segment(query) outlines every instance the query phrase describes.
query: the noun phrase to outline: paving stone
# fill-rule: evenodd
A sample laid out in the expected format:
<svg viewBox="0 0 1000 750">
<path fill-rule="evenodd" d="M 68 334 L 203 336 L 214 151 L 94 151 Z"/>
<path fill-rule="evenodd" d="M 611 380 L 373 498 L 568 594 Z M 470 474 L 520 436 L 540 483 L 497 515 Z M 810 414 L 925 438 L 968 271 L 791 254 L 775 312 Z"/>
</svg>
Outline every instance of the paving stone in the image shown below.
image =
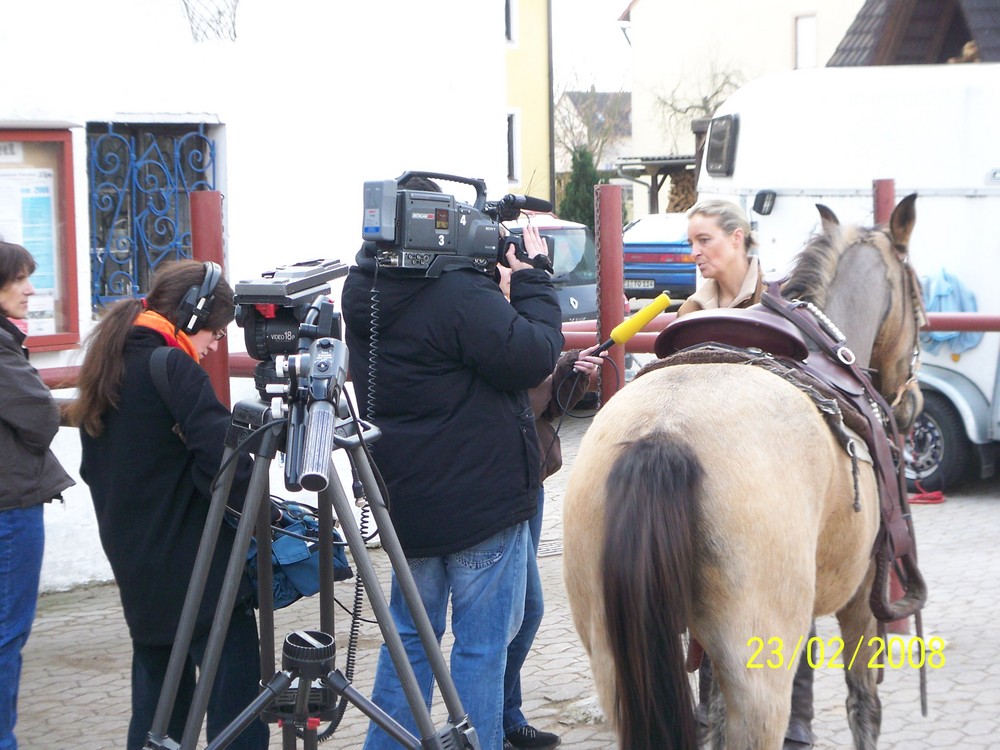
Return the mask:
<svg viewBox="0 0 1000 750">
<path fill-rule="evenodd" d="M 955 747 L 973 750 L 1000 747 L 1000 662 L 992 658 L 1000 652 L 1000 557 L 995 552 L 997 531 L 1000 527 L 1000 480 L 989 480 L 949 493 L 944 504 L 913 507 L 922 570 L 929 586 L 929 602 L 923 614 L 924 635 L 944 638 L 944 667 L 926 670 L 929 716 L 920 716 L 919 673 L 910 667 L 886 670 L 880 690 L 884 716 L 880 747 L 884 750 L 932 750 Z M 21 746 L 30 750 L 72 747 L 76 750 L 120 750 L 129 718 L 129 680 L 131 647 L 114 584 L 85 587 L 42 596 L 32 635 L 25 649 L 17 728 Z M 597 705 L 586 656 L 574 629 L 562 583 L 561 524 L 563 489 L 580 438 L 589 420 L 567 420 L 561 427 L 566 468 L 549 479 L 546 486 L 546 514 L 542 536 L 551 552 L 538 560 L 546 597 L 546 614 L 523 672 L 527 717 L 537 728 L 558 733 L 566 750 L 607 750 L 616 744 Z M 852 747 L 844 705 L 846 691 L 842 671 L 823 668 L 816 672 L 816 750 L 839 750 Z M 370 693 L 381 638 L 376 624 L 361 623 L 353 684 L 365 695 Z M 275 613 L 276 645 L 292 629 L 318 629 L 318 601 L 313 597 Z M 350 708 L 328 748 L 360 747 L 368 722 L 356 708 Z M 339 609 L 336 614 L 337 667 L 344 668 L 349 636 L 349 617 Z M 383 549 L 369 551 L 383 585 L 389 580 L 389 564 Z M 822 618 L 817 626 L 823 638 L 837 634 L 835 619 Z M 353 587 L 338 583 L 337 598 L 350 607 Z M 443 723 L 445 709 L 438 699 L 431 717 Z M 271 749 L 281 749 L 280 734 L 273 730 Z M 451 646 L 448 636 L 442 645 L 446 658 Z M 373 618 L 367 605 L 362 616 Z"/>
</svg>

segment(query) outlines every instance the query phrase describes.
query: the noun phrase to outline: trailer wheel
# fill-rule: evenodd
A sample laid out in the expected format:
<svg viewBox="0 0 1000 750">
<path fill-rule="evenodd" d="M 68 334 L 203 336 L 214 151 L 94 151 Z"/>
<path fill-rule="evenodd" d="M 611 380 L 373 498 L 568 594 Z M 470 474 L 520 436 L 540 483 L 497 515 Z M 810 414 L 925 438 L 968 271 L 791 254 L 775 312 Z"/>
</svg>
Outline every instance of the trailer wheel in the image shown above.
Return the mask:
<svg viewBox="0 0 1000 750">
<path fill-rule="evenodd" d="M 905 439 L 905 471 L 909 492 L 946 490 L 969 478 L 967 474 L 971 456 L 971 445 L 965 434 L 964 427 L 956 411 L 945 397 L 935 392 L 925 392 L 923 410 L 917 419 L 911 432 Z"/>
</svg>

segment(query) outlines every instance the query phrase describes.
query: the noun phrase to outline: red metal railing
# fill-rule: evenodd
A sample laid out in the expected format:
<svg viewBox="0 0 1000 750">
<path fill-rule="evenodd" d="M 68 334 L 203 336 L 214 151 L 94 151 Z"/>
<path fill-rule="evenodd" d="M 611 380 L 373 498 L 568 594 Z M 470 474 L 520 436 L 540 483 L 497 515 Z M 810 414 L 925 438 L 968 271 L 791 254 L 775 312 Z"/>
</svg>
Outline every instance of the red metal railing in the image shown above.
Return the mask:
<svg viewBox="0 0 1000 750">
<path fill-rule="evenodd" d="M 1000 315 L 976 313 L 928 313 L 929 324 L 922 330 L 931 331 L 970 331 L 993 332 L 1000 331 Z M 654 353 L 653 345 L 657 335 L 675 318 L 675 313 L 663 313 L 652 320 L 643 331 L 637 334 L 624 345 L 627 353 Z M 566 350 L 588 347 L 598 342 L 596 321 L 578 321 L 564 324 L 563 329 Z M 69 388 L 75 386 L 78 367 L 46 368 L 40 371 L 43 381 L 51 388 Z M 228 354 L 230 377 L 252 377 L 256 361 L 243 352 Z"/>
<path fill-rule="evenodd" d="M 621 213 L 621 187 L 616 185 L 595 186 L 595 200 L 598 211 L 598 266 L 600 290 L 598 320 L 566 323 L 563 327 L 566 349 L 582 349 L 608 339 L 612 329 L 625 319 L 621 303 L 623 256 Z M 214 192 L 192 194 L 192 214 L 193 254 L 197 259 L 222 262 L 222 227 L 221 194 Z M 227 353 L 224 339 L 218 351 L 205 360 L 220 399 L 228 402 L 228 377 L 252 377 L 257 361 L 243 353 Z M 926 331 L 1000 331 L 1000 315 L 976 313 L 929 313 Z M 656 336 L 674 319 L 675 313 L 662 313 L 655 318 L 621 348 L 617 346 L 610 351 L 621 373 L 624 369 L 624 353 L 653 353 Z M 893 180 L 874 180 L 873 191 L 876 221 L 886 222 L 895 203 Z M 78 367 L 44 369 L 39 373 L 50 388 L 69 388 L 75 386 Z M 619 387 L 618 378 L 605 378 L 601 385 L 602 400 L 607 400 Z"/>
</svg>

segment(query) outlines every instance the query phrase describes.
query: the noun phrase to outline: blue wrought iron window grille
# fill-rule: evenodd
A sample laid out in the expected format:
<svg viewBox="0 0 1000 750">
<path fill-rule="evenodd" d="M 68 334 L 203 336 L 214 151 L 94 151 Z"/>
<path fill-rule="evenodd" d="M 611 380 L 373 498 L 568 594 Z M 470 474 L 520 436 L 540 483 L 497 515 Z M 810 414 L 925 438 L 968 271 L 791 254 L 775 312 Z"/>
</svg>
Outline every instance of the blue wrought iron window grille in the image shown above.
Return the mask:
<svg viewBox="0 0 1000 750">
<path fill-rule="evenodd" d="M 204 125 L 168 125 L 102 123 L 88 125 L 88 166 L 92 305 L 95 313 L 104 305 L 122 298 L 141 297 L 148 291 L 152 275 L 160 264 L 166 261 L 192 257 L 189 193 L 215 189 L 215 142 L 206 135 Z"/>
</svg>

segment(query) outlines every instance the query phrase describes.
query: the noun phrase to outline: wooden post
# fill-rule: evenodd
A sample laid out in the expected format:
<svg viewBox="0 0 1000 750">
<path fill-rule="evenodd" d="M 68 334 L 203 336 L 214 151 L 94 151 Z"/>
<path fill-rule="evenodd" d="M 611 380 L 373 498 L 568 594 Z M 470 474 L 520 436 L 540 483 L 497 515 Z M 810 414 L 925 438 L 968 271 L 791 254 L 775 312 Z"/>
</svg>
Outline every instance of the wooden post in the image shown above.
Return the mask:
<svg viewBox="0 0 1000 750">
<path fill-rule="evenodd" d="M 596 343 L 608 340 L 612 329 L 624 321 L 622 204 L 621 187 L 617 185 L 604 184 L 595 186 L 595 208 L 597 253 L 596 258 L 598 281 L 598 323 Z M 614 362 L 614 366 L 606 362 L 601 368 L 598 392 L 600 403 L 606 403 L 618 390 L 624 377 L 625 367 L 625 355 L 624 346 L 613 346 L 608 353 L 608 358 Z"/>
</svg>

